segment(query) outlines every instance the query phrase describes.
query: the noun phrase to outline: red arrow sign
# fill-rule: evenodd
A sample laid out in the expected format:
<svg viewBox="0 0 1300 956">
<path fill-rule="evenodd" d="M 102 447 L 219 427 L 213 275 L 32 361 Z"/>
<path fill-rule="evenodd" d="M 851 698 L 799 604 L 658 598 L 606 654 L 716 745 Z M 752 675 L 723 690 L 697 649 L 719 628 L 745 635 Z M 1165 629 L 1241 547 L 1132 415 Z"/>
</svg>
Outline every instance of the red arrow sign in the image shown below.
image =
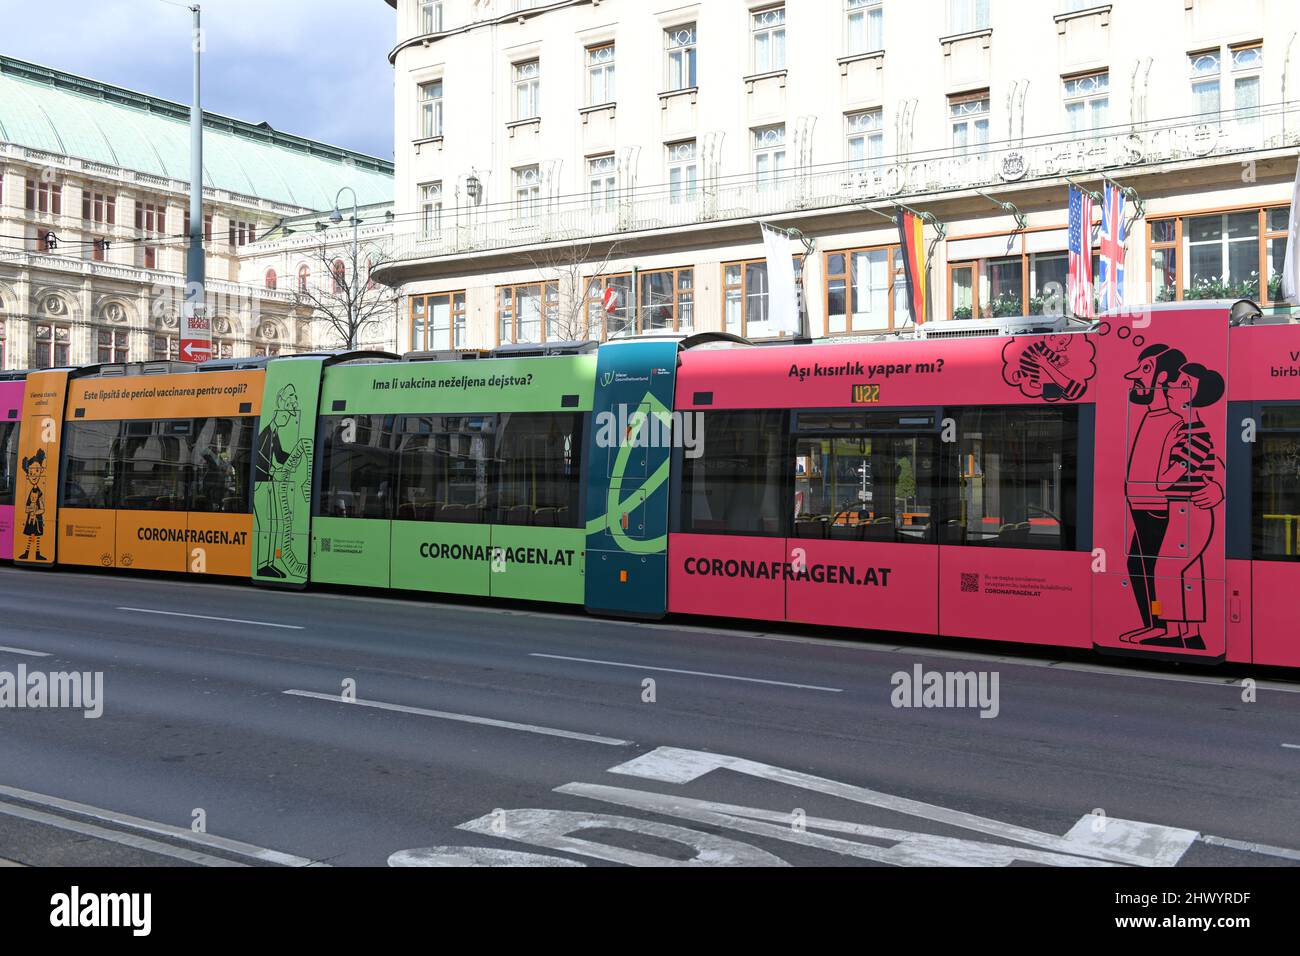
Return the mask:
<svg viewBox="0 0 1300 956">
<path fill-rule="evenodd" d="M 619 296 L 616 288 L 612 287 L 606 287 L 602 295 L 602 305 L 607 314 L 612 314 L 618 307 Z"/>
<path fill-rule="evenodd" d="M 205 340 L 195 339 L 181 340 L 179 353 L 182 360 L 193 362 L 204 362 L 210 360 L 212 356 L 212 350 L 211 343 Z"/>
</svg>

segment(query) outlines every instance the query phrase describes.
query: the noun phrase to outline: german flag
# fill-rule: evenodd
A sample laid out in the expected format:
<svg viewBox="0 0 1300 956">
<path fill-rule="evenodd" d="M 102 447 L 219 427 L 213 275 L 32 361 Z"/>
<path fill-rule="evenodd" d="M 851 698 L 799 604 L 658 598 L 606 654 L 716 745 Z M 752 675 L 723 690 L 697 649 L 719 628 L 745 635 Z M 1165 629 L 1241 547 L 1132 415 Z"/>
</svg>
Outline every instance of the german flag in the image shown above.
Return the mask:
<svg viewBox="0 0 1300 956">
<path fill-rule="evenodd" d="M 926 250 L 923 232 L 923 222 L 920 216 L 900 207 L 896 214 L 896 218 L 907 285 L 907 302 L 913 323 L 918 325 L 926 321 L 928 300 Z"/>
</svg>

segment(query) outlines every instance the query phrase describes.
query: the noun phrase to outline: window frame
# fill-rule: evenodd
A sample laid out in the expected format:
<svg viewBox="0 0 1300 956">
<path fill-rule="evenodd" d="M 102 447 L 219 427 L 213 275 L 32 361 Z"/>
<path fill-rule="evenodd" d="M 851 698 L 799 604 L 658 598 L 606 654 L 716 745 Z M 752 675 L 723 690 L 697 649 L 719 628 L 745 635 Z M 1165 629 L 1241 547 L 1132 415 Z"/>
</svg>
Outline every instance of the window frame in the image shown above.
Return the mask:
<svg viewBox="0 0 1300 956">
<path fill-rule="evenodd" d="M 678 25 L 664 28 L 665 58 L 665 91 L 670 93 L 684 91 L 698 88 L 698 21 L 692 21 Z M 689 37 L 683 42 L 678 42 L 681 37 Z"/>
<path fill-rule="evenodd" d="M 466 316 L 467 290 L 461 290 L 411 295 L 408 305 L 408 339 L 411 351 L 437 351 L 445 348 L 456 350 L 464 348 L 463 339 L 467 335 Z M 435 331 L 430 320 L 434 300 L 446 299 L 449 311 L 448 342 L 443 344 L 433 341 Z M 417 341 L 416 318 L 417 304 L 423 308 L 423 343 Z"/>
<path fill-rule="evenodd" d="M 905 279 L 900 244 L 881 243 L 872 245 L 824 251 L 822 260 L 823 282 L 823 300 L 825 307 L 823 318 L 823 334 L 828 338 L 857 335 L 867 332 L 892 331 L 910 322 L 905 304 L 900 317 L 897 307 L 900 279 L 905 289 Z M 887 254 L 887 266 L 890 282 L 887 295 L 888 307 L 888 326 L 875 326 L 859 329 L 853 327 L 853 288 L 851 266 L 853 254 L 878 252 L 884 250 Z M 845 331 L 831 332 L 830 286 L 833 280 L 842 280 L 845 284 Z M 833 256 L 844 256 L 845 272 L 831 273 L 830 261 Z"/>
<path fill-rule="evenodd" d="M 665 153 L 670 205 L 679 205 L 695 201 L 699 196 L 700 167 L 698 139 L 690 138 L 665 143 Z M 690 149 L 689 158 L 676 157 L 674 153 L 689 145 Z M 674 182 L 674 174 L 680 174 L 678 182 Z"/>
<path fill-rule="evenodd" d="M 1259 253 L 1257 273 L 1259 285 L 1256 301 L 1263 305 L 1272 305 L 1281 302 L 1280 291 L 1277 300 L 1271 297 L 1269 287 L 1272 283 L 1271 264 L 1268 254 L 1269 240 L 1286 242 L 1287 229 L 1270 229 L 1269 220 L 1271 211 L 1290 209 L 1289 201 L 1254 205 L 1212 208 L 1159 216 L 1155 215 L 1146 217 L 1146 256 L 1147 286 L 1155 301 L 1200 301 L 1196 298 L 1187 299 L 1184 292 L 1188 289 L 1187 270 L 1191 243 L 1186 228 L 1187 220 L 1217 215 L 1224 216 L 1243 213 L 1257 212 L 1259 218 L 1257 232 Z M 1157 288 L 1154 283 L 1156 273 L 1155 258 L 1170 251 L 1174 251 L 1174 278 L 1175 294 L 1172 299 L 1157 298 Z M 1172 241 L 1154 239 L 1156 226 L 1170 221 L 1175 222 L 1175 237 Z"/>
<path fill-rule="evenodd" d="M 761 264 L 766 268 L 767 261 L 765 256 L 740 260 L 736 260 L 720 263 L 720 287 L 722 303 L 722 331 L 733 332 L 728 326 L 726 311 L 728 296 L 733 290 L 739 290 L 741 306 L 740 328 L 733 333 L 749 339 L 748 326 L 750 322 L 748 304 L 753 296 L 748 288 L 749 266 Z M 792 257 L 795 267 L 796 296 L 801 308 L 803 308 L 802 269 L 805 258 L 803 254 L 796 254 Z M 727 269 L 736 267 L 740 269 L 741 280 L 739 284 L 729 282 L 727 275 Z M 783 333 L 778 336 L 764 336 L 764 338 L 783 338 L 787 335 Z M 770 290 L 765 290 L 764 294 L 770 294 Z"/>
<path fill-rule="evenodd" d="M 786 16 L 786 3 L 776 3 L 748 10 L 750 25 L 750 71 L 753 76 L 787 71 Z M 762 22 L 765 18 L 776 14 L 777 18 L 771 22 Z"/>
<path fill-rule="evenodd" d="M 844 49 L 846 56 L 857 56 L 883 49 L 883 0 L 844 0 L 844 12 L 843 23 L 845 40 Z M 856 49 L 853 41 L 855 20 L 861 20 L 862 47 Z M 877 42 L 871 42 L 874 35 Z"/>
<path fill-rule="evenodd" d="M 512 62 L 512 84 L 514 96 L 513 109 L 514 122 L 524 122 L 540 119 L 540 57 L 532 57 L 526 59 Z M 527 71 L 532 68 L 531 74 Z"/>
<path fill-rule="evenodd" d="M 495 324 L 497 344 L 534 344 L 533 340 L 521 341 L 519 335 L 518 293 L 520 289 L 537 288 L 540 305 L 538 344 L 546 342 L 551 321 L 558 314 L 559 302 L 559 285 L 557 281 L 532 281 L 501 284 L 496 287 L 495 310 L 496 319 Z M 503 294 L 507 291 L 511 295 L 509 308 L 503 308 Z M 508 340 L 502 333 L 505 322 L 509 322 L 510 334 Z"/>
<path fill-rule="evenodd" d="M 986 88 L 947 96 L 947 118 L 950 147 L 955 154 L 962 156 L 983 151 L 988 147 L 991 124 L 991 101 L 990 90 Z M 958 145 L 958 132 L 961 128 L 967 140 L 964 144 Z M 982 105 L 982 109 L 967 109 L 970 104 Z"/>
<path fill-rule="evenodd" d="M 438 77 L 419 84 L 418 89 L 419 117 L 419 140 L 426 140 L 442 138 L 444 117 L 443 108 L 443 77 Z"/>
<path fill-rule="evenodd" d="M 585 46 L 584 55 L 586 101 L 588 108 L 614 104 L 616 101 L 616 44 L 614 39 Z M 598 60 L 597 56 L 608 51 L 608 59 Z M 598 91 L 603 91 L 603 95 L 598 96 Z"/>
<path fill-rule="evenodd" d="M 1111 93 L 1109 68 L 1102 68 L 1078 73 L 1063 75 L 1061 79 L 1063 118 L 1063 129 L 1082 138 L 1099 136 L 1110 124 L 1110 101 Z M 1069 89 L 1071 84 L 1076 84 L 1086 80 L 1105 80 L 1105 90 L 1070 94 Z M 1077 128 L 1072 127 L 1070 108 L 1074 104 L 1082 107 L 1080 115 L 1086 118 L 1086 124 Z M 1101 124 L 1093 124 L 1095 103 L 1100 100 L 1105 100 L 1105 110 Z"/>
</svg>

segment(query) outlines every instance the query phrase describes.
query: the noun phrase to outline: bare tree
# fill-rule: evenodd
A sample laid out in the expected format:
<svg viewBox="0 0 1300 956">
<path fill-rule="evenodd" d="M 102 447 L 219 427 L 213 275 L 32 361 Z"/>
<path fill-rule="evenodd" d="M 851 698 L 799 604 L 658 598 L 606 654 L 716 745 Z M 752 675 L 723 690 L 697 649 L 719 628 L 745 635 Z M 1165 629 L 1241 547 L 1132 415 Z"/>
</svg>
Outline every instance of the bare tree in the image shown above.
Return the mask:
<svg viewBox="0 0 1300 956">
<path fill-rule="evenodd" d="M 579 238 L 567 243 L 525 253 L 523 257 L 536 269 L 542 282 L 556 284 L 559 300 L 547 320 L 547 339 L 557 341 L 578 341 L 593 337 L 588 314 L 588 293 L 591 282 L 609 272 L 611 264 L 619 257 L 620 243 L 612 242 L 602 250 L 589 238 Z M 599 330 L 593 336 L 599 338 Z"/>
<path fill-rule="evenodd" d="M 309 278 L 295 286 L 296 306 L 310 312 L 309 321 L 326 327 L 335 347 L 356 349 L 365 333 L 375 331 L 378 326 L 394 321 L 399 298 L 395 289 L 372 280 L 371 273 L 392 262 L 389 246 L 381 241 L 329 244 L 323 242 L 312 251 L 313 267 Z"/>
</svg>

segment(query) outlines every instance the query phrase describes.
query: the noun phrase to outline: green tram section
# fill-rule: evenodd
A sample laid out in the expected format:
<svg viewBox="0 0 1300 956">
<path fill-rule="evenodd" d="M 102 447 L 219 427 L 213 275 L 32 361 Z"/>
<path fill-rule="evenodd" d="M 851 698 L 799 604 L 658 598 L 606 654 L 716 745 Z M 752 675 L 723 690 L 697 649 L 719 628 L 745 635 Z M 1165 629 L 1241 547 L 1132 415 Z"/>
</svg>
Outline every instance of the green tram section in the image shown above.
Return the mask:
<svg viewBox="0 0 1300 956">
<path fill-rule="evenodd" d="M 580 604 L 584 602 L 585 546 L 583 474 L 597 361 L 595 347 L 574 354 L 458 361 L 413 361 L 325 367 L 316 434 L 317 475 L 311 525 L 310 578 L 313 582 Z"/>
</svg>

